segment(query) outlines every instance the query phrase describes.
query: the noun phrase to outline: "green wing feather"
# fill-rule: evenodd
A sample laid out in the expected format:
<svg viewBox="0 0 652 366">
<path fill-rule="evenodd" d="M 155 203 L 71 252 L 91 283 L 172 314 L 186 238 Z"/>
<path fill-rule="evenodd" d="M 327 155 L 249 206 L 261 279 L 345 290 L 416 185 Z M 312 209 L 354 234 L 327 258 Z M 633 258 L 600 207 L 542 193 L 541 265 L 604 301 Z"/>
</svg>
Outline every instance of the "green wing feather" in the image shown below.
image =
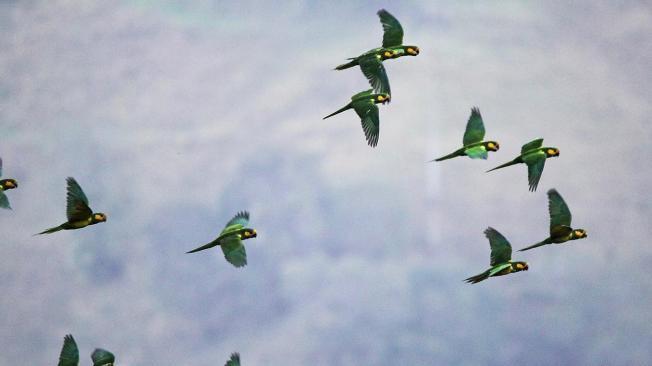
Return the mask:
<svg viewBox="0 0 652 366">
<path fill-rule="evenodd" d="M 0 177 L 2 177 L 2 169 L 3 165 L 2 158 L 0 158 Z"/>
<path fill-rule="evenodd" d="M 227 237 L 221 240 L 221 248 L 227 261 L 236 267 L 244 267 L 247 263 L 246 253 L 244 245 L 243 245 L 239 234 L 235 234 Z"/>
<path fill-rule="evenodd" d="M 88 199 L 79 185 L 73 177 L 67 177 L 67 216 L 69 221 L 79 221 L 87 219 L 92 215 L 92 211 L 88 205 Z"/>
<path fill-rule="evenodd" d="M 358 103 L 354 104 L 354 109 L 361 119 L 361 122 L 364 133 L 369 146 L 376 147 L 379 139 L 379 111 L 377 106 L 372 102 L 366 102 L 364 103 Z"/>
<path fill-rule="evenodd" d="M 353 95 L 350 100 L 354 100 L 359 99 L 363 97 L 371 97 L 371 96 L 373 93 L 373 89 L 367 89 L 369 90 L 362 91 L 358 93 Z"/>
<path fill-rule="evenodd" d="M 226 224 L 225 229 L 229 227 L 230 226 L 236 225 L 240 225 L 242 227 L 240 228 L 245 227 L 248 225 L 249 221 L 249 215 L 248 211 L 243 211 L 239 212 Z"/>
<path fill-rule="evenodd" d="M 536 191 L 539 182 L 544 168 L 546 159 L 544 155 L 535 160 L 527 162 L 528 168 L 528 174 L 529 190 L 533 192 Z"/>
<path fill-rule="evenodd" d="M 489 277 L 493 276 L 500 272 L 509 267 L 511 267 L 511 263 L 505 263 L 492 267 L 489 271 Z"/>
<path fill-rule="evenodd" d="M 60 354 L 58 366 L 78 366 L 79 360 L 79 351 L 73 336 L 69 334 L 64 337 L 64 343 Z"/>
<path fill-rule="evenodd" d="M 542 147 L 543 142 L 543 138 L 540 138 L 529 142 L 522 146 L 521 153 L 522 154 L 526 153 L 528 151 L 536 149 Z"/>
<path fill-rule="evenodd" d="M 488 157 L 488 153 L 484 146 L 483 145 L 479 145 L 465 150 L 465 154 L 469 157 L 473 159 L 487 159 Z"/>
<path fill-rule="evenodd" d="M 484 231 L 485 235 L 489 240 L 491 249 L 490 265 L 493 266 L 500 264 L 510 262 L 512 253 L 512 248 L 510 244 L 505 237 L 493 228 L 489 227 Z"/>
<path fill-rule="evenodd" d="M 235 353 L 231 354 L 230 360 L 224 365 L 226 366 L 240 366 L 240 357 L 239 353 Z"/>
<path fill-rule="evenodd" d="M 549 204 L 550 226 L 551 231 L 555 226 L 566 226 L 570 227 L 572 218 L 571 213 L 567 205 L 561 195 L 553 188 L 547 192 Z"/>
<path fill-rule="evenodd" d="M 375 93 L 386 93 L 391 95 L 391 91 L 389 82 L 386 71 L 381 60 L 373 54 L 371 54 L 361 58 L 359 61 L 360 68 L 372 87 Z"/>
<path fill-rule="evenodd" d="M 0 190 L 0 207 L 3 208 L 7 209 L 11 209 L 11 208 L 7 195 L 3 192 L 5 191 Z"/>
<path fill-rule="evenodd" d="M 381 23 L 384 30 L 382 47 L 387 47 L 398 46 L 402 44 L 403 40 L 403 30 L 401 25 L 395 17 L 385 10 L 382 9 L 377 12 L 377 14 L 380 18 Z"/>
<path fill-rule="evenodd" d="M 463 139 L 463 145 L 465 146 L 482 141 L 485 135 L 485 129 L 481 115 L 479 109 L 473 106 L 471 116 L 469 117 Z"/>
<path fill-rule="evenodd" d="M 115 361 L 114 355 L 110 352 L 100 348 L 94 350 L 91 356 L 93 362 L 93 366 L 97 366 L 112 365 Z"/>
</svg>

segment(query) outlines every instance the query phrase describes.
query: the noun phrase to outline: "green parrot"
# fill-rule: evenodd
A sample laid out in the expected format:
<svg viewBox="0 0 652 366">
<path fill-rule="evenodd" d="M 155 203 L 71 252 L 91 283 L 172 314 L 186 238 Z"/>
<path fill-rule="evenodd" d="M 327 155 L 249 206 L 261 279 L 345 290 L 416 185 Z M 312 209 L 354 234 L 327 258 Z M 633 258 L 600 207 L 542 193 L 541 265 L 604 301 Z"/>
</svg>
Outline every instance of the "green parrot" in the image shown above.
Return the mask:
<svg viewBox="0 0 652 366">
<path fill-rule="evenodd" d="M 60 354 L 58 366 L 78 366 L 79 362 L 79 353 L 77 345 L 72 335 L 69 334 L 64 337 L 64 343 Z M 93 362 L 93 366 L 113 366 L 115 358 L 111 352 L 98 348 L 92 353 L 91 357 Z"/>
<path fill-rule="evenodd" d="M 244 267 L 247 263 L 245 247 L 241 241 L 257 237 L 257 233 L 255 229 L 246 227 L 249 223 L 249 214 L 246 210 L 238 213 L 230 220 L 217 238 L 211 242 L 186 253 L 193 253 L 207 249 L 218 245 L 221 247 L 227 261 L 236 267 Z"/>
<path fill-rule="evenodd" d="M 588 237 L 587 232 L 583 229 L 572 229 L 571 224 L 572 217 L 568 207 L 561 195 L 554 189 L 550 189 L 547 193 L 548 197 L 550 221 L 550 236 L 543 241 L 525 248 L 518 250 L 520 251 L 524 251 L 548 244 L 554 243 L 558 244 L 566 242 L 570 240 L 582 239 Z"/>
<path fill-rule="evenodd" d="M 522 146 L 521 154 L 513 160 L 489 170 L 487 172 L 524 162 L 528 167 L 528 172 L 529 190 L 533 192 L 536 190 L 543 171 L 546 159 L 552 157 L 558 157 L 560 153 L 559 149 L 552 147 L 542 147 L 543 139 L 539 138 L 528 143 Z"/>
<path fill-rule="evenodd" d="M 374 104 L 383 103 L 387 103 L 392 97 L 388 94 L 381 93 L 375 95 L 371 89 L 364 91 L 356 94 L 351 97 L 351 102 L 345 106 L 323 118 L 326 119 L 349 109 L 354 109 L 355 111 L 361 119 L 362 127 L 369 146 L 376 147 L 379 139 L 379 108 Z"/>
<path fill-rule="evenodd" d="M 113 366 L 115 361 L 115 356 L 110 352 L 106 350 L 97 347 L 91 355 L 91 357 L 93 362 L 93 366 Z"/>
<path fill-rule="evenodd" d="M 240 366 L 240 357 L 239 353 L 232 353 L 230 358 L 231 359 L 226 362 L 225 366 Z"/>
<path fill-rule="evenodd" d="M 37 234 L 36 235 L 53 233 L 62 230 L 73 230 L 82 228 L 99 223 L 106 222 L 107 216 L 103 213 L 94 213 L 88 205 L 88 199 L 79 185 L 73 177 L 67 177 L 67 205 L 66 212 L 68 221 L 56 227 L 51 228 Z"/>
<path fill-rule="evenodd" d="M 403 39 L 403 30 L 401 25 L 395 17 L 385 10 L 381 8 L 377 13 L 380 18 L 384 33 L 383 38 L 382 47 L 372 49 L 357 57 L 349 58 L 349 62 L 336 67 L 335 70 L 343 70 L 359 65 L 361 70 L 370 83 L 373 88 L 375 93 L 384 93 L 392 95 L 386 71 L 381 61 L 409 55 L 416 56 L 421 52 L 417 46 L 410 46 L 402 45 Z"/>
<path fill-rule="evenodd" d="M 494 229 L 490 227 L 484 231 L 485 235 L 489 240 L 491 249 L 490 262 L 491 268 L 480 274 L 465 279 L 466 282 L 474 284 L 482 281 L 490 277 L 499 276 L 530 269 L 527 262 L 517 261 L 511 261 L 512 248 L 510 244 L 504 236 Z"/>
<path fill-rule="evenodd" d="M 483 122 L 482 117 L 478 108 L 474 107 L 468 120 L 463 138 L 463 147 L 450 154 L 444 156 L 430 161 L 441 161 L 460 156 L 467 156 L 473 159 L 487 159 L 488 155 L 488 151 L 499 151 L 499 144 L 495 141 L 483 141 L 485 134 L 485 128 Z"/>
<path fill-rule="evenodd" d="M 7 190 L 14 189 L 18 187 L 17 181 L 14 179 L 0 179 L 0 207 L 7 209 L 11 209 L 11 207 L 8 198 L 4 192 Z M 2 160 L 0 157 L 0 178 L 2 175 Z"/>
<path fill-rule="evenodd" d="M 79 360 L 79 353 L 77 345 L 72 335 L 69 334 L 64 337 L 64 343 L 60 354 L 58 366 L 78 366 Z"/>
</svg>

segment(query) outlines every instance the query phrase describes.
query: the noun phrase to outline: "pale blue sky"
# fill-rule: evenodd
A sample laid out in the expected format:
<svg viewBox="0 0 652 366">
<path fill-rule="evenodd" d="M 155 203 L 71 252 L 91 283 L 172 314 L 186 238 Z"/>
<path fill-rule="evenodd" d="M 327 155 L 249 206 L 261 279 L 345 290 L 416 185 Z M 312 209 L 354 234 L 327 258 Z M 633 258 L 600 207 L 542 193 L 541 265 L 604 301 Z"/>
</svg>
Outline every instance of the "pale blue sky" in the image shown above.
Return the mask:
<svg viewBox="0 0 652 366">
<path fill-rule="evenodd" d="M 519 362 L 531 365 L 572 364 L 642 365 L 652 363 L 652 299 L 650 230 L 650 111 L 652 7 L 644 2 L 613 4 L 587 2 L 303 2 L 131 1 L 107 2 L 54 0 L 29 2 L 0 1 L 0 148 L 5 176 L 18 179 L 20 188 L 8 193 L 14 210 L 0 213 L 0 365 L 55 364 L 64 334 L 75 334 L 85 365 L 94 346 L 114 351 L 119 365 L 221 365 L 234 350 L 242 353 L 243 365 L 501 365 Z M 403 23 L 406 43 L 420 45 L 421 55 L 386 62 L 393 93 L 392 103 L 381 107 L 380 146 L 369 148 L 353 111 L 324 121 L 320 118 L 346 104 L 351 95 L 368 87 L 359 70 L 333 71 L 334 65 L 380 44 L 382 33 L 375 11 L 385 7 Z M 487 268 L 490 248 L 482 233 L 488 225 L 500 230 L 517 249 L 545 238 L 548 226 L 546 190 L 554 187 L 563 195 L 573 212 L 574 224 L 589 230 L 589 239 L 513 255 L 530 263 L 530 271 L 470 285 L 461 280 Z M 184 252 L 213 239 L 231 216 L 246 208 L 260 236 L 247 242 L 249 265 L 241 270 L 227 265 L 218 249 L 188 256 Z M 108 223 L 78 231 L 31 237 L 35 233 L 64 221 L 65 176 L 77 178 L 94 209 L 108 213 Z M 457 159 L 437 164 L 425 162 L 457 148 L 472 105 L 481 108 L 489 138 L 500 141 L 501 149 L 486 161 Z M 484 174 L 485 170 L 515 157 L 523 143 L 538 137 L 561 149 L 561 156 L 547 163 L 537 193 L 528 192 L 525 166 Z"/>
</svg>

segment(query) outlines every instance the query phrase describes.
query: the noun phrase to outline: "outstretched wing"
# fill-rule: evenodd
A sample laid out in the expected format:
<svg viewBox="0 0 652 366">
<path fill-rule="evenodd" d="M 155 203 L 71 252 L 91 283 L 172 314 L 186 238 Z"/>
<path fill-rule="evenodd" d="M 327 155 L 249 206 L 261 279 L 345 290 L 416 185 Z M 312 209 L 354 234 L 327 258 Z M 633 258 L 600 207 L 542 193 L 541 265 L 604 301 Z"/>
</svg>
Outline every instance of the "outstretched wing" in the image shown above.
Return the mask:
<svg viewBox="0 0 652 366">
<path fill-rule="evenodd" d="M 93 366 L 101 366 L 112 365 L 115 361 L 114 355 L 110 352 L 100 348 L 94 350 L 91 356 L 93 362 Z"/>
<path fill-rule="evenodd" d="M 247 226 L 249 222 L 249 215 L 248 211 L 240 211 L 226 224 L 225 229 L 233 225 L 239 225 L 243 227 Z"/>
<path fill-rule="evenodd" d="M 64 337 L 64 343 L 60 354 L 58 366 L 78 366 L 79 360 L 79 351 L 73 336 L 69 334 Z"/>
<path fill-rule="evenodd" d="M 227 261 L 236 267 L 242 267 L 247 264 L 246 251 L 239 234 L 235 234 L 224 238 L 221 242 L 221 248 Z"/>
<path fill-rule="evenodd" d="M 73 177 L 67 177 L 67 217 L 69 221 L 79 221 L 87 219 L 92 215 L 92 211 L 88 205 L 88 199 L 79 185 Z"/>
<path fill-rule="evenodd" d="M 512 251 L 512 247 L 505 237 L 493 228 L 489 227 L 484 232 L 486 237 L 489 239 L 491 248 L 490 265 L 494 266 L 498 264 L 505 263 L 511 260 Z"/>
<path fill-rule="evenodd" d="M 546 159 L 545 156 L 540 156 L 537 160 L 528 163 L 528 174 L 529 190 L 533 192 L 536 191 L 541 176 L 544 169 Z"/>
<path fill-rule="evenodd" d="M 4 192 L 0 190 L 0 207 L 3 208 L 7 209 L 11 209 L 11 207 L 7 196 Z"/>
<path fill-rule="evenodd" d="M 386 71 L 381 60 L 375 54 L 371 54 L 364 57 L 359 60 L 360 69 L 368 80 L 373 89 L 374 93 L 386 93 L 391 95 L 390 86 Z"/>
<path fill-rule="evenodd" d="M 384 31 L 382 47 L 389 47 L 398 46 L 402 44 L 403 40 L 403 30 L 401 25 L 397 19 L 392 15 L 384 9 L 380 9 L 377 14 L 380 18 L 381 23 Z"/>
<path fill-rule="evenodd" d="M 369 146 L 376 147 L 378 142 L 379 136 L 379 111 L 377 106 L 371 102 L 363 104 L 357 104 L 353 106 L 356 112 L 361 119 L 361 122 L 364 133 Z"/>
<path fill-rule="evenodd" d="M 549 205 L 550 225 L 551 230 L 555 227 L 559 226 L 563 226 L 570 227 L 572 218 L 571 213 L 567 205 L 561 195 L 554 188 L 547 191 Z"/>
<path fill-rule="evenodd" d="M 463 139 L 463 145 L 465 146 L 482 141 L 485 135 L 485 129 L 481 115 L 479 109 L 473 106 L 471 116 L 469 117 Z"/>
<path fill-rule="evenodd" d="M 523 154 L 528 151 L 542 147 L 543 141 L 542 137 L 538 139 L 534 140 L 523 145 L 521 150 L 521 154 Z"/>
<path fill-rule="evenodd" d="M 240 357 L 239 353 L 235 353 L 231 354 L 230 360 L 224 365 L 226 366 L 240 366 Z"/>
</svg>

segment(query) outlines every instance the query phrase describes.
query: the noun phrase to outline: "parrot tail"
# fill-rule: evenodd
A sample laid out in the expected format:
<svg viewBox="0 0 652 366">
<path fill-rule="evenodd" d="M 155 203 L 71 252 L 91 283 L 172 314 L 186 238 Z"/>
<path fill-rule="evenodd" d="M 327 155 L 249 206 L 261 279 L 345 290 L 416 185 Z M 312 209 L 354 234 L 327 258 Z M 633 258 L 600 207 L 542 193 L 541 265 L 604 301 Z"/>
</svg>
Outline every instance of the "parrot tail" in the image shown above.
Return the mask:
<svg viewBox="0 0 652 366">
<path fill-rule="evenodd" d="M 522 160 L 520 156 L 515 159 L 511 161 L 504 164 L 498 166 L 487 171 L 488 172 L 506 167 L 517 164 L 522 162 Z"/>
<path fill-rule="evenodd" d="M 350 59 L 353 60 L 349 62 L 338 66 L 333 70 L 342 70 L 350 68 L 358 65 L 359 63 L 354 59 Z"/>
<path fill-rule="evenodd" d="M 197 248 L 190 251 L 186 252 L 186 254 L 190 253 L 194 253 L 200 251 L 210 248 L 211 248 L 219 244 L 220 243 L 216 240 L 214 241 Z"/>
<path fill-rule="evenodd" d="M 345 106 L 334 112 L 324 117 L 323 119 L 326 119 L 330 117 L 345 111 L 351 108 L 351 104 L 350 103 Z"/>
<path fill-rule="evenodd" d="M 489 275 L 490 271 L 488 270 L 482 273 L 468 278 L 464 280 L 464 281 L 468 283 L 475 284 L 489 278 Z"/>
<path fill-rule="evenodd" d="M 549 238 L 543 241 L 527 247 L 519 250 L 520 251 L 524 251 L 542 246 L 551 243 L 550 239 Z"/>
<path fill-rule="evenodd" d="M 431 162 L 437 161 L 441 161 L 449 159 L 460 156 L 464 156 L 464 148 L 462 148 L 452 153 L 441 157 L 430 161 Z"/>
<path fill-rule="evenodd" d="M 48 234 L 56 232 L 64 229 L 64 225 L 61 225 L 56 227 L 50 228 L 49 229 L 34 235 Z"/>
</svg>

